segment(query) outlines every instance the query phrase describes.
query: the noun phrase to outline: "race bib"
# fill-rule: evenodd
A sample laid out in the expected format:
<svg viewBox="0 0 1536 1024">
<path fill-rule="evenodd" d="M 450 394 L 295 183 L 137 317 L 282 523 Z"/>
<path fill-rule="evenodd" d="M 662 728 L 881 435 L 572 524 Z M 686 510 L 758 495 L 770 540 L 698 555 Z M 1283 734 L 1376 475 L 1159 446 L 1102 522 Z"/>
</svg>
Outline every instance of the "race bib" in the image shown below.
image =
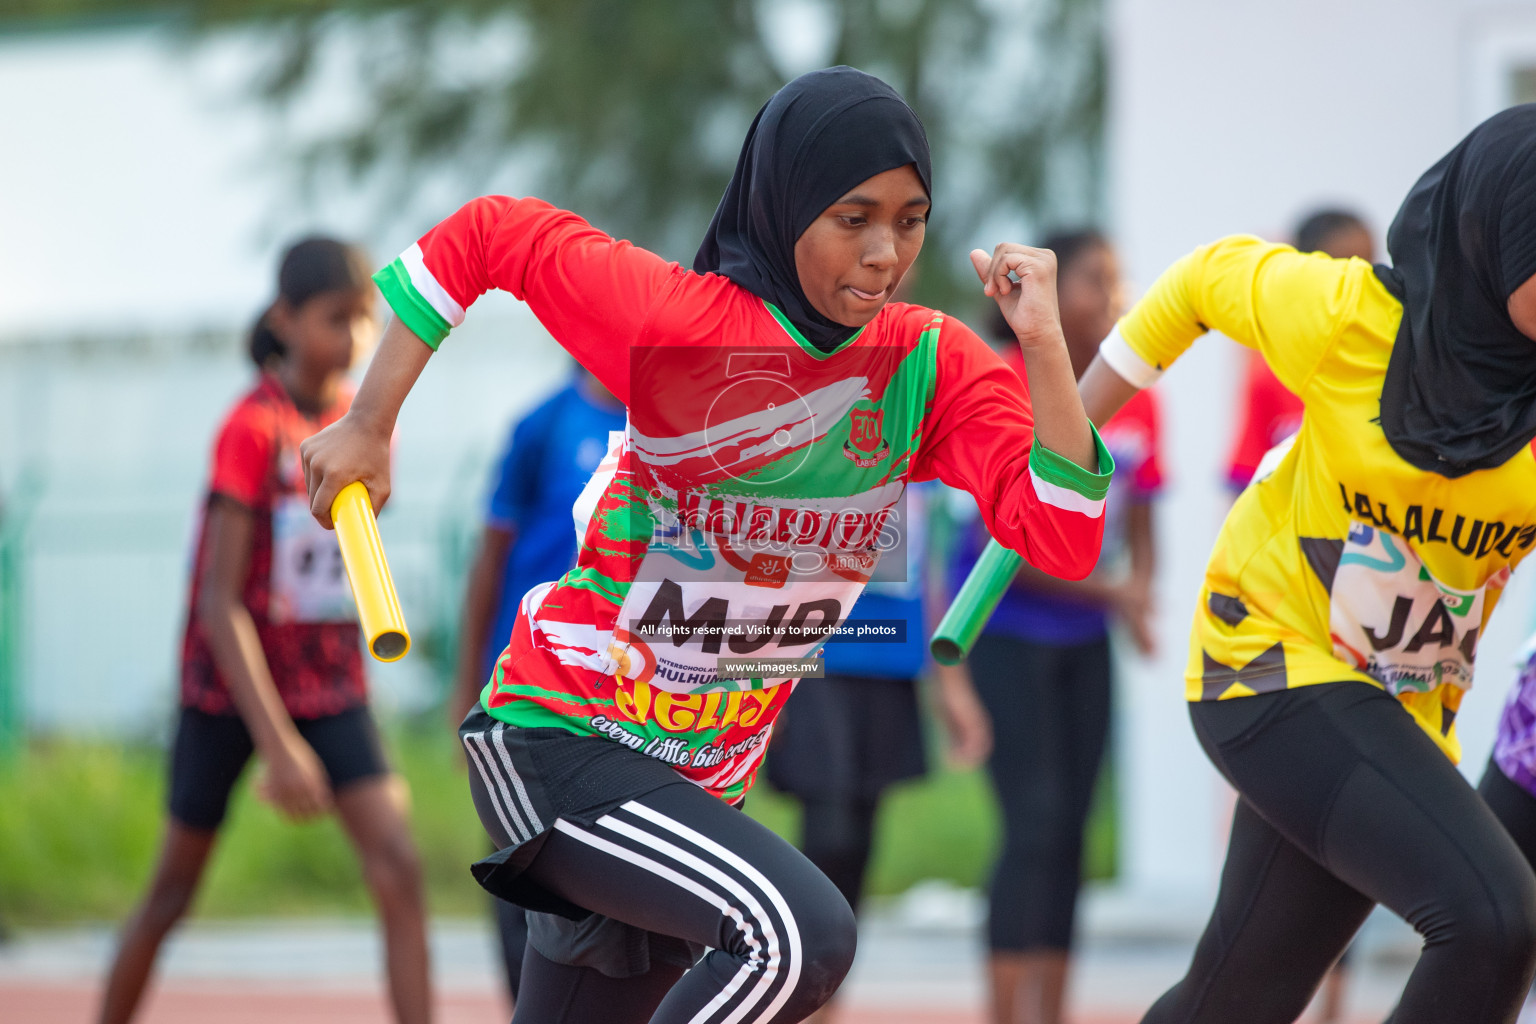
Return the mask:
<svg viewBox="0 0 1536 1024">
<path fill-rule="evenodd" d="M 275 500 L 272 513 L 272 559 L 268 616 L 272 622 L 312 623 L 356 621 L 355 605 L 335 534 L 322 528 L 311 515 L 307 497 L 291 493 Z"/>
<path fill-rule="evenodd" d="M 1436 580 L 1405 542 L 1391 534 L 1354 522 L 1340 556 L 1331 594 L 1330 629 L 1335 655 L 1381 683 L 1392 693 L 1429 692 L 1446 683 L 1465 690 L 1471 686 L 1477 638 L 1483 615 L 1485 587 L 1470 591 L 1457 590 Z"/>
<path fill-rule="evenodd" d="M 766 688 L 789 682 L 794 676 L 771 676 L 742 679 L 723 677 L 718 669 L 722 658 L 798 659 L 813 656 L 843 619 L 857 598 L 862 585 L 844 582 L 785 585 L 777 595 L 769 584 L 748 582 L 732 585 L 686 578 L 632 584 L 614 636 L 615 672 L 634 683 L 644 682 L 657 689 L 682 694 Z"/>
<path fill-rule="evenodd" d="M 766 688 L 782 684 L 799 675 L 722 676 L 721 659 L 765 659 L 774 662 L 812 657 L 845 618 L 879 564 L 884 526 L 896 517 L 894 508 L 882 507 L 871 513 L 852 507 L 820 511 L 814 508 L 764 505 L 741 514 L 739 528 L 725 529 L 725 517 L 700 516 L 692 522 L 654 510 L 657 527 L 620 610 L 609 655 L 619 676 L 673 693 Z M 829 538 L 847 538 L 842 547 L 827 544 Z"/>
</svg>

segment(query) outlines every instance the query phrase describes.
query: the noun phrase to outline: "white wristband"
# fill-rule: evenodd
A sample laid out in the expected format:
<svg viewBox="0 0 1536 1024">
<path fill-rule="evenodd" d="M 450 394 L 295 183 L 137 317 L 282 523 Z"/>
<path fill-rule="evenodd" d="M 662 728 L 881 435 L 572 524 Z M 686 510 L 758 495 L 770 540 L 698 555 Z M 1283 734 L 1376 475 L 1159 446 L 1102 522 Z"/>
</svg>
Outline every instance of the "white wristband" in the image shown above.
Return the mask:
<svg viewBox="0 0 1536 1024">
<path fill-rule="evenodd" d="M 1128 383 L 1139 389 L 1150 387 L 1163 375 L 1163 370 L 1149 363 L 1133 350 L 1123 337 L 1117 324 L 1100 345 L 1099 354 L 1106 364 Z"/>
</svg>

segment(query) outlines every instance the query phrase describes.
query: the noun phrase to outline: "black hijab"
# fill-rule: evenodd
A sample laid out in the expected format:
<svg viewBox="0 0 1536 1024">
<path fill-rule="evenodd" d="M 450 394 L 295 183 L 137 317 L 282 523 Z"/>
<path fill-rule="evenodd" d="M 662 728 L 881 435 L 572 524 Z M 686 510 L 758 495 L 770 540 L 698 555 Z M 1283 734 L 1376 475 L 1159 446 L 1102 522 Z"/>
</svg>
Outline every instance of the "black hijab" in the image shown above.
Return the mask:
<svg viewBox="0 0 1536 1024">
<path fill-rule="evenodd" d="M 800 287 L 794 256 L 795 241 L 824 210 L 858 184 L 875 175 L 912 163 L 931 198 L 930 153 L 924 129 L 913 111 L 892 88 L 879 79 L 849 67 L 841 66 L 803 74 L 780 89 L 760 110 L 746 136 L 738 162 L 695 259 L 694 271 L 719 273 L 779 308 L 807 340 L 827 352 L 854 335 L 858 329 L 830 321 L 813 307 Z"/>
<path fill-rule="evenodd" d="M 1415 467 L 1450 478 L 1501 465 L 1536 437 L 1536 342 L 1517 331 L 1506 310 L 1509 295 L 1536 272 L 1536 103 L 1505 110 L 1482 123 L 1419 179 L 1403 203 L 1387 235 L 1393 267 L 1377 266 L 1376 273 L 1405 309 L 1386 373 L 1381 398 L 1381 427 L 1397 454 Z"/>
</svg>

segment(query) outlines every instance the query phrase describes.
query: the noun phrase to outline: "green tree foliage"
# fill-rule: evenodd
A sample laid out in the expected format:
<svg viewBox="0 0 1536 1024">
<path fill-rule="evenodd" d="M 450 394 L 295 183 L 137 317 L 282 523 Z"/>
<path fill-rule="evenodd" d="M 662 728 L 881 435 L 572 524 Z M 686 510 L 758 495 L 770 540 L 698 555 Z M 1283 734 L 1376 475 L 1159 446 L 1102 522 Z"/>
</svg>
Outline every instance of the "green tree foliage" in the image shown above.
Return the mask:
<svg viewBox="0 0 1536 1024">
<path fill-rule="evenodd" d="M 1002 239 L 982 236 L 983 227 L 1014 234 L 1096 212 L 1103 71 L 1099 0 L 438 0 L 410 3 L 399 0 L 209 0 L 191 5 L 124 0 L 10 0 L 22 15 L 94 15 L 133 12 L 169 15 L 197 29 L 260 24 L 266 57 L 252 92 L 278 111 L 297 109 L 338 74 L 361 86 L 360 99 L 345 122 L 284 133 L 306 181 L 369 183 L 386 211 L 405 210 L 424 176 L 449 177 L 458 196 L 474 194 L 515 159 L 530 167 L 517 186 L 578 211 L 602 227 L 687 263 L 724 184 L 751 116 L 780 83 L 813 62 L 859 66 L 890 81 L 919 111 L 935 151 L 935 209 L 917 295 L 934 303 L 974 297 L 962 249 Z M 797 58 L 784 57 L 809 35 L 821 39 Z"/>
</svg>

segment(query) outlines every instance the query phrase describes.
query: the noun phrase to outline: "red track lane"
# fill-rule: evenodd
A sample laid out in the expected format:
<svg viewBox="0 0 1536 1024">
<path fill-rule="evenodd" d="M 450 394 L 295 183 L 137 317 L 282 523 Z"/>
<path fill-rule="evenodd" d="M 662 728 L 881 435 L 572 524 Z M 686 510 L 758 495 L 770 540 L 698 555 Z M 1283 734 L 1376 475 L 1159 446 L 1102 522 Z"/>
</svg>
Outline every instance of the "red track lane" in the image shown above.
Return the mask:
<svg viewBox="0 0 1536 1024">
<path fill-rule="evenodd" d="M 342 991 L 275 984 L 257 987 L 248 981 L 225 983 L 208 981 L 165 984 L 153 992 L 136 1024 L 392 1024 L 383 993 L 368 991 Z M 96 1008 L 96 986 L 0 981 L 0 1024 L 91 1024 Z M 837 1024 L 985 1024 L 981 1010 L 900 1010 L 846 1007 L 839 1012 Z M 503 1002 L 496 995 L 440 994 L 437 1001 L 437 1024 L 508 1024 Z M 1139 1014 L 1076 1013 L 1072 1024 L 1136 1024 Z M 1354 1024 L 1374 1023 L 1378 1018 L 1356 1017 Z"/>
<path fill-rule="evenodd" d="M 138 1019 L 138 1024 L 387 1024 L 391 1019 L 382 993 L 256 986 L 246 981 L 227 984 L 212 982 L 166 984 L 155 989 Z M 0 1024 L 89 1024 L 96 1010 L 96 987 L 0 982 Z M 902 1011 L 847 1007 L 839 1015 L 839 1024 L 984 1024 L 980 1011 Z M 438 1024 L 507 1024 L 504 1006 L 499 996 L 445 993 L 438 998 Z M 1073 1024 L 1135 1024 L 1131 1016 L 1075 1016 Z"/>
</svg>

